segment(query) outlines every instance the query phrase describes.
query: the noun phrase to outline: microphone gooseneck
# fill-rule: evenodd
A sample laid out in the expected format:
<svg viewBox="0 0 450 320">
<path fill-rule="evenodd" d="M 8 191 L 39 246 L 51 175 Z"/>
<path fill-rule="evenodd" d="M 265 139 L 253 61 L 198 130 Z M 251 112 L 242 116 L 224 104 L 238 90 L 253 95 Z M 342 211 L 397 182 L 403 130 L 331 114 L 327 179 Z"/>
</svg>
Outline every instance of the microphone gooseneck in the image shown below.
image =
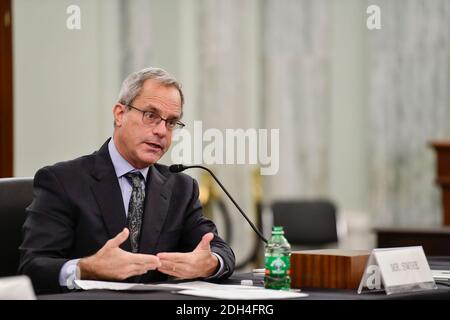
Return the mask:
<svg viewBox="0 0 450 320">
<path fill-rule="evenodd" d="M 183 171 L 188 168 L 181 164 L 174 164 L 169 167 L 169 171 L 173 173 L 178 173 Z"/>
<path fill-rule="evenodd" d="M 209 173 L 215 180 L 226 194 L 240 212 L 250 225 L 259 237 L 260 239 L 266 243 L 267 243 L 267 240 L 255 226 L 243 211 L 233 198 L 211 170 L 203 166 L 197 165 L 189 166 L 185 166 L 181 164 L 176 164 L 169 167 L 169 171 L 176 173 L 181 172 L 187 169 L 194 168 L 199 168 L 208 171 Z"/>
</svg>

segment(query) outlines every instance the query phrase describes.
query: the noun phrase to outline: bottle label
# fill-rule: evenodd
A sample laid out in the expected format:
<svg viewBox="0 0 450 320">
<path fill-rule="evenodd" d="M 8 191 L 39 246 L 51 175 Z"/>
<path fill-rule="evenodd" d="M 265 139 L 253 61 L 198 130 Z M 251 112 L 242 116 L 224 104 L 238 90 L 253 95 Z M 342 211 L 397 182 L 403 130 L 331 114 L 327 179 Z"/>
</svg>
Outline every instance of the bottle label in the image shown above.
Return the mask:
<svg viewBox="0 0 450 320">
<path fill-rule="evenodd" d="M 265 270 L 266 268 L 265 273 L 266 275 L 279 277 L 286 276 L 290 274 L 290 257 L 288 256 L 268 256 L 270 257 L 266 257 Z"/>
</svg>

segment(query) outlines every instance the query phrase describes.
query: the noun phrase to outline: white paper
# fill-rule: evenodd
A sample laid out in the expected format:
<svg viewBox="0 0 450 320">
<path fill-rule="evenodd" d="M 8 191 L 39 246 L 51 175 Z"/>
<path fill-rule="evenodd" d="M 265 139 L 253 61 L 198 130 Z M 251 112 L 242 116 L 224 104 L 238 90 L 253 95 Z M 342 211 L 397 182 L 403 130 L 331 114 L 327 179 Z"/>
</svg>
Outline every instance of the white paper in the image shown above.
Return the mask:
<svg viewBox="0 0 450 320">
<path fill-rule="evenodd" d="M 282 299 L 296 298 L 307 297 L 309 294 L 288 291 L 264 289 L 262 288 L 261 290 L 235 289 L 195 289 L 178 291 L 177 293 L 180 294 L 195 296 L 222 299 L 245 300 Z"/>
<path fill-rule="evenodd" d="M 104 290 L 127 291 L 135 291 L 168 290 L 166 291 L 175 290 L 195 290 L 199 289 L 220 290 L 260 290 L 265 288 L 255 286 L 235 285 L 218 284 L 202 281 L 198 281 L 184 282 L 176 284 L 153 284 L 131 283 L 85 280 L 75 280 L 75 283 L 78 288 L 85 290 Z"/>
<path fill-rule="evenodd" d="M 245 300 L 252 299 L 283 299 L 305 297 L 309 295 L 303 293 L 288 291 L 266 289 L 262 287 L 241 285 L 233 285 L 219 284 L 202 281 L 194 281 L 175 284 L 150 284 L 128 283 L 100 281 L 82 280 L 75 280 L 75 284 L 81 289 L 86 290 L 104 290 L 127 291 L 176 291 L 181 294 L 222 299 L 241 299 Z"/>
<path fill-rule="evenodd" d="M 450 281 L 450 270 L 431 270 L 433 278 L 436 280 L 441 280 Z"/>
<path fill-rule="evenodd" d="M 192 281 L 190 282 L 186 282 L 175 284 L 170 284 L 173 286 L 177 288 L 178 289 L 201 290 L 205 289 L 212 290 L 264 290 L 264 288 L 262 287 L 242 285 L 237 285 L 219 284 L 202 281 Z"/>
<path fill-rule="evenodd" d="M 103 290 L 126 291 L 166 291 L 179 290 L 183 288 L 178 288 L 172 285 L 166 284 L 151 284 L 129 283 L 115 282 L 103 281 L 81 280 L 74 280 L 75 284 L 79 289 L 88 290 Z"/>
</svg>

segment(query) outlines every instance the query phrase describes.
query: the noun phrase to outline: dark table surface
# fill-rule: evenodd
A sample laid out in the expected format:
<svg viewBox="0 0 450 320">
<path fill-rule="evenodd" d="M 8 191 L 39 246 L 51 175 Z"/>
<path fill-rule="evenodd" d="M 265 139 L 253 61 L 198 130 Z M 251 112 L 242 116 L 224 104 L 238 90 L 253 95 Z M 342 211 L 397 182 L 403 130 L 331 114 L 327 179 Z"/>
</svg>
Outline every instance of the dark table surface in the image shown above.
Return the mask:
<svg viewBox="0 0 450 320">
<path fill-rule="evenodd" d="M 450 300 L 450 286 L 446 284 L 437 283 L 438 288 L 435 290 L 430 290 L 399 294 L 387 295 L 383 292 L 376 292 L 357 294 L 356 290 L 329 289 L 309 288 L 302 288 L 302 292 L 309 294 L 309 296 L 304 298 L 298 298 L 302 300 L 382 300 L 386 299 L 393 300 L 406 300 L 419 299 L 423 300 L 434 299 L 441 299 Z M 44 295 L 37 296 L 39 300 L 208 300 L 208 298 L 201 298 L 193 296 L 182 295 L 166 291 L 150 291 L 144 292 L 97 290 L 91 290 L 89 291 L 75 291 L 67 293 Z M 248 279 L 252 279 L 255 285 L 262 285 L 263 277 L 249 273 L 242 273 L 240 274 L 235 274 L 227 280 L 222 282 L 224 284 L 240 284 L 241 280 Z M 428 259 L 431 269 L 443 269 L 450 270 L 450 257 L 430 257 Z"/>
</svg>

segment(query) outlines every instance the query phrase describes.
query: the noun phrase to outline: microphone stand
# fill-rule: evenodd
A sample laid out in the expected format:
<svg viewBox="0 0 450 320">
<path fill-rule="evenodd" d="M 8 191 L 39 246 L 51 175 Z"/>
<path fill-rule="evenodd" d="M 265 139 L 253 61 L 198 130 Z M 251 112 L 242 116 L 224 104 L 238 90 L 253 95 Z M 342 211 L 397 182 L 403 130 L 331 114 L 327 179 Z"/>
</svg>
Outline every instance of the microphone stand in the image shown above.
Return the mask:
<svg viewBox="0 0 450 320">
<path fill-rule="evenodd" d="M 188 166 L 180 165 L 173 165 L 168 169 L 172 172 L 179 172 L 192 168 L 199 168 L 208 171 L 214 179 L 219 185 L 233 203 L 247 221 L 259 237 L 260 239 L 266 243 L 268 242 L 259 230 L 258 230 L 247 216 L 236 202 L 226 189 L 218 179 L 211 170 L 203 166 L 197 165 Z"/>
</svg>

